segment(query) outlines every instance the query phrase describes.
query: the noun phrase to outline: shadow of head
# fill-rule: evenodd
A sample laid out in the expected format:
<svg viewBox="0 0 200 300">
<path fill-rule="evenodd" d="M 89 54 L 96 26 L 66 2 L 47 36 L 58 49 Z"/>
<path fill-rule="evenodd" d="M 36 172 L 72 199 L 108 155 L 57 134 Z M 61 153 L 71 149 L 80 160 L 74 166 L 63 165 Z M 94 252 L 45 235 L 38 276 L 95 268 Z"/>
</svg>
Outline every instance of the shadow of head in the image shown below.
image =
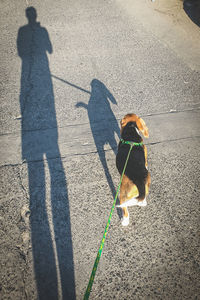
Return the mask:
<svg viewBox="0 0 200 300">
<path fill-rule="evenodd" d="M 91 82 L 91 86 L 92 90 L 100 89 L 104 90 L 102 89 L 106 89 L 105 85 L 100 81 L 97 79 L 93 79 Z"/>
<path fill-rule="evenodd" d="M 37 14 L 36 9 L 33 7 L 28 7 L 26 10 L 26 16 L 30 24 L 34 24 L 36 22 Z"/>
<path fill-rule="evenodd" d="M 97 99 L 99 95 L 100 97 L 100 99 L 103 100 L 110 100 L 112 103 L 117 105 L 117 101 L 116 100 L 109 90 L 107 88 L 101 81 L 97 79 L 93 79 L 91 82 L 91 93 L 94 97 L 97 96 Z"/>
</svg>

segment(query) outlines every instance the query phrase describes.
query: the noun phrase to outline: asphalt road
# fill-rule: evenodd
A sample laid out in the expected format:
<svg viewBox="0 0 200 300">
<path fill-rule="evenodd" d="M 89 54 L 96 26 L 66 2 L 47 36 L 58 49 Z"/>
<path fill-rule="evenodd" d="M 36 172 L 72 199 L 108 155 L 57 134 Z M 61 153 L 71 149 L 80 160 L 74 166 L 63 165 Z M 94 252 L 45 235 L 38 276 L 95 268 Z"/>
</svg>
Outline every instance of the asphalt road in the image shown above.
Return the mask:
<svg viewBox="0 0 200 300">
<path fill-rule="evenodd" d="M 0 298 L 15 300 L 65 300 L 82 299 L 86 288 L 119 181 L 119 177 L 115 164 L 115 157 L 120 134 L 119 121 L 127 113 L 134 112 L 144 119 L 149 129 L 149 139 L 144 139 L 148 149 L 149 169 L 152 181 L 147 207 L 130 207 L 130 223 L 127 228 L 121 227 L 120 212 L 115 209 L 93 286 L 90 299 L 168 299 L 200 299 L 200 196 L 200 167 L 199 163 L 200 129 L 200 50 L 199 27 L 189 19 L 182 7 L 182 2 L 160 1 L 99 0 L 37 1 L 21 0 L 13 2 L 2 0 L 0 4 L 1 12 L 1 60 L 1 102 L 0 169 L 1 173 L 0 196 L 0 261 Z"/>
</svg>

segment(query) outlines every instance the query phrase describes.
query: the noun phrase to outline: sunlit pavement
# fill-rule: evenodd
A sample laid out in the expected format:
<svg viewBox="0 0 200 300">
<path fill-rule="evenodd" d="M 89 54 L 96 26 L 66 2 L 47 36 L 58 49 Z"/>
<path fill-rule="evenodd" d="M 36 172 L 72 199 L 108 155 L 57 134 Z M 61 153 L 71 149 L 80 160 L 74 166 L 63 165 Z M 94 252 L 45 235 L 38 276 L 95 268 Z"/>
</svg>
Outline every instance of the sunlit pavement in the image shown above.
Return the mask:
<svg viewBox="0 0 200 300">
<path fill-rule="evenodd" d="M 83 1 L 19 1 L 11 3 L 1 2 L 1 9 L 1 145 L 0 160 L 1 172 L 0 232 L 1 240 L 1 280 L 0 291 L 1 299 L 48 299 L 82 299 L 86 289 L 119 181 L 119 176 L 115 164 L 115 157 L 120 134 L 120 119 L 127 113 L 134 112 L 144 119 L 149 129 L 149 139 L 143 139 L 148 149 L 149 170 L 153 179 L 146 207 L 130 207 L 130 224 L 125 228 L 121 226 L 120 211 L 115 209 L 90 297 L 96 299 L 198 299 L 200 293 L 199 218 L 200 167 L 199 162 L 200 131 L 199 54 L 198 25 L 187 16 L 179 2 L 172 8 L 163 1 L 125 1 L 117 0 L 99 1 L 95 0 Z"/>
</svg>

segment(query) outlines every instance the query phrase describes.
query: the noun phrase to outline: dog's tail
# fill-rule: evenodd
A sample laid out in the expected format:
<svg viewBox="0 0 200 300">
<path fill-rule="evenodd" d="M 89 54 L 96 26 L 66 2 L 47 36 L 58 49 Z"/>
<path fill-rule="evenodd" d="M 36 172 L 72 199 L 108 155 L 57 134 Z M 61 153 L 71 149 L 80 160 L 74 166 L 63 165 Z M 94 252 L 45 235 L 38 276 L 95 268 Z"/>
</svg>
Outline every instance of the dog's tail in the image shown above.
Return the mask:
<svg viewBox="0 0 200 300">
<path fill-rule="evenodd" d="M 141 183 L 141 181 L 135 182 L 136 185 L 139 193 L 139 195 L 136 199 L 139 201 L 143 201 L 145 199 L 146 193 L 145 187 L 145 183 L 144 179 Z"/>
</svg>

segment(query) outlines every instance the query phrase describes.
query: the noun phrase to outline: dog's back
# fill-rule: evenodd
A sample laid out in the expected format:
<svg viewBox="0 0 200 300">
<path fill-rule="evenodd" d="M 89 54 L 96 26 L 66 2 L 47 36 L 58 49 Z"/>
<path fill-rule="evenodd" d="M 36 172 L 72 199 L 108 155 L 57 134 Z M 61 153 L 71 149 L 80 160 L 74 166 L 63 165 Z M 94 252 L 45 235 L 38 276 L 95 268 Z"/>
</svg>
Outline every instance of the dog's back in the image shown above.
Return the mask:
<svg viewBox="0 0 200 300">
<path fill-rule="evenodd" d="M 116 165 L 119 172 L 122 175 L 126 163 L 127 157 L 128 159 L 125 171 L 124 175 L 121 181 L 120 192 L 120 198 L 119 196 L 120 204 L 118 207 L 121 207 L 123 212 L 122 225 L 126 227 L 129 223 L 129 213 L 127 207 L 132 205 L 145 206 L 147 205 L 146 199 L 146 195 L 148 194 L 151 180 L 150 175 L 147 169 L 147 149 L 143 142 L 142 138 L 139 133 L 140 131 L 147 139 L 149 136 L 148 129 L 143 119 L 134 114 L 128 114 L 120 121 L 121 127 L 121 139 L 118 148 L 118 152 L 116 158 Z M 131 145 L 132 147 L 131 152 L 129 158 L 128 158 L 129 152 Z"/>
<path fill-rule="evenodd" d="M 143 199 L 145 196 L 145 182 L 148 175 L 148 172 L 145 166 L 145 159 L 144 148 L 141 146 L 133 146 L 128 161 L 125 171 L 125 175 L 137 186 L 139 194 L 138 198 Z M 138 134 L 135 123 L 133 122 L 132 122 L 127 123 L 127 124 L 123 130 L 122 135 L 122 139 L 130 141 L 133 141 L 137 143 L 141 143 L 142 139 L 140 135 Z M 119 143 L 118 152 L 116 158 L 116 165 L 118 170 L 120 174 L 122 174 L 128 154 L 128 153 L 130 149 L 130 145 L 121 143 Z"/>
<path fill-rule="evenodd" d="M 127 166 L 125 171 L 125 175 L 134 182 L 136 181 L 134 180 L 141 180 L 146 178 L 148 173 L 148 172 L 145 166 L 145 162 L 144 149 L 140 146 L 133 146 L 133 147 L 130 154 Z M 124 144 L 120 144 L 118 150 L 118 152 L 116 158 L 116 165 L 118 170 L 120 174 L 122 174 L 125 163 L 130 149 L 130 145 Z"/>
</svg>

